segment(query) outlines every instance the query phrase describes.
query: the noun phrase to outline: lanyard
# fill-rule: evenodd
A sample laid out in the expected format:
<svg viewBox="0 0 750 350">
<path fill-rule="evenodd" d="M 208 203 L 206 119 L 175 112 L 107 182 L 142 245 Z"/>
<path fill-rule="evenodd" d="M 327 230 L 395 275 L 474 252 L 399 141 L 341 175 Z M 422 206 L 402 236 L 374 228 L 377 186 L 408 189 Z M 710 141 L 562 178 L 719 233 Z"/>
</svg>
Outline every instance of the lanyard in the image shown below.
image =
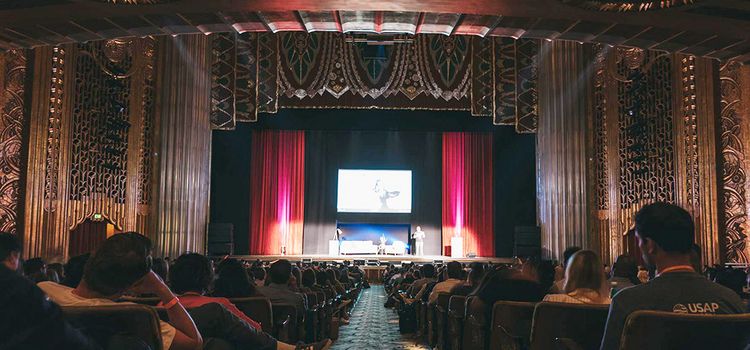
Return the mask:
<svg viewBox="0 0 750 350">
<path fill-rule="evenodd" d="M 688 265 L 675 265 L 677 266 L 672 266 L 664 269 L 657 274 L 657 276 L 660 276 L 666 273 L 675 271 L 680 270 L 687 270 L 692 272 L 696 272 L 692 266 Z"/>
</svg>

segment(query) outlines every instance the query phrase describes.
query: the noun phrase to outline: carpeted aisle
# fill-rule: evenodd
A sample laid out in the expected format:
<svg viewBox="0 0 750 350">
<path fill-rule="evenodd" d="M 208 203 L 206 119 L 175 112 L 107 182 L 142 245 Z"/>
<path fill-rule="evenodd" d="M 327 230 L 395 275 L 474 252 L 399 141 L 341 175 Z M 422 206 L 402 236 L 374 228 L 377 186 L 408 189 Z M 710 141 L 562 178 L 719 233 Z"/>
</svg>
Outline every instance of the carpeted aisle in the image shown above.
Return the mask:
<svg viewBox="0 0 750 350">
<path fill-rule="evenodd" d="M 353 311 L 349 324 L 340 328 L 340 336 L 330 350 L 366 350 L 370 349 L 397 350 L 428 350 L 429 348 L 421 344 L 417 344 L 414 335 L 400 335 L 398 328 L 398 316 L 393 309 L 388 309 L 383 306 L 387 297 L 382 285 L 372 285 L 371 289 L 365 289 Z"/>
</svg>

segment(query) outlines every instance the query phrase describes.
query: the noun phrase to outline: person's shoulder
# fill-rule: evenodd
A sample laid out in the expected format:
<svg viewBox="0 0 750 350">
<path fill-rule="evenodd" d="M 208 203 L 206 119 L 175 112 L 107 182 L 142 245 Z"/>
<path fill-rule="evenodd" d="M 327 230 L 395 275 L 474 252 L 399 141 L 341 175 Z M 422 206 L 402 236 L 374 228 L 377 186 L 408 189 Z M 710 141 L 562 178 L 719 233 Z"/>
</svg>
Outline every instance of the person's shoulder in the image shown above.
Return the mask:
<svg viewBox="0 0 750 350">
<path fill-rule="evenodd" d="M 37 282 L 37 286 L 49 295 L 53 294 L 57 294 L 70 291 L 73 289 L 55 282 L 49 281 Z"/>
<path fill-rule="evenodd" d="M 646 283 L 632 286 L 624 288 L 618 291 L 611 300 L 619 302 L 633 299 L 637 299 L 644 295 L 653 293 L 653 284 L 648 282 Z"/>
</svg>

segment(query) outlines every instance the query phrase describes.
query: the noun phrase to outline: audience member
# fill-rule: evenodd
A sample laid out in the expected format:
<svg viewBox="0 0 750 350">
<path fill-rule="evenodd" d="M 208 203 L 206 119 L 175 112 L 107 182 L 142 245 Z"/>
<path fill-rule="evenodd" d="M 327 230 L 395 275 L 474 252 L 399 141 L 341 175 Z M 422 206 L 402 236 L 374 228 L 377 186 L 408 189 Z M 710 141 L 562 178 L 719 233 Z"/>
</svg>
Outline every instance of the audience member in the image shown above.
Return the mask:
<svg viewBox="0 0 750 350">
<path fill-rule="evenodd" d="M 64 265 L 58 262 L 54 262 L 56 263 L 51 263 L 47 265 L 47 276 L 49 280 L 58 283 L 62 282 L 61 281 L 64 277 Z"/>
<path fill-rule="evenodd" d="M 39 258 L 31 258 L 33 259 L 26 260 L 23 265 L 24 275 L 35 283 L 36 283 L 48 280 L 47 273 L 46 265 L 43 259 Z"/>
<path fill-rule="evenodd" d="M 730 289 L 742 297 L 745 293 L 744 294 L 743 288 L 746 284 L 747 276 L 743 270 L 728 267 L 720 269 L 716 275 L 714 282 L 715 282 Z"/>
<path fill-rule="evenodd" d="M 317 285 L 317 280 L 315 270 L 308 268 L 303 271 L 301 275 L 301 288 L 303 292 L 315 292 L 324 291 L 319 287 Z"/>
<path fill-rule="evenodd" d="M 413 296 L 417 294 L 425 284 L 436 281 L 435 274 L 436 273 L 435 266 L 432 264 L 427 263 L 420 267 L 421 278 L 416 279 L 411 285 L 409 291 L 409 295 Z"/>
<path fill-rule="evenodd" d="M 257 322 L 248 317 L 226 298 L 222 297 L 210 297 L 203 295 L 208 292 L 213 281 L 214 275 L 209 259 L 203 255 L 192 253 L 184 254 L 177 258 L 170 272 L 170 286 L 174 292 L 178 294 L 178 297 L 183 306 L 188 309 L 198 307 L 210 303 L 217 303 L 225 306 L 227 310 L 246 322 L 257 330 L 261 330 L 261 325 Z"/>
<path fill-rule="evenodd" d="M 254 282 L 255 287 L 256 286 L 263 286 L 265 285 L 266 275 L 266 271 L 263 267 L 262 265 L 255 265 L 250 270 L 253 277 L 251 282 Z"/>
<path fill-rule="evenodd" d="M 457 295 L 465 296 L 470 294 L 475 288 L 477 288 L 484 276 L 484 264 L 478 262 L 474 262 L 470 264 L 470 270 L 464 283 L 454 288 L 452 294 Z"/>
<path fill-rule="evenodd" d="M 556 274 L 558 276 L 562 276 L 562 278 L 557 279 L 554 283 L 550 292 L 553 293 L 563 293 L 565 280 L 565 276 L 564 274 L 568 261 L 572 255 L 582 249 L 576 246 L 572 246 L 565 249 L 563 253 L 563 259 L 559 267 L 556 268 L 561 272 Z"/>
<path fill-rule="evenodd" d="M 611 294 L 613 295 L 625 288 L 640 284 L 637 274 L 638 274 L 638 269 L 636 261 L 632 256 L 625 254 L 618 256 L 613 266 L 612 276 L 609 280 L 610 286 L 612 290 Z"/>
<path fill-rule="evenodd" d="M 435 284 L 435 285 L 429 295 L 428 304 L 433 304 L 437 302 L 439 292 L 440 293 L 451 293 L 453 289 L 462 283 L 461 277 L 463 269 L 461 263 L 454 261 L 450 261 L 447 265 L 445 272 L 445 281 Z"/>
<path fill-rule="evenodd" d="M 155 273 L 150 270 L 150 257 L 151 243 L 146 237 L 136 233 L 122 233 L 113 236 L 104 241 L 97 251 L 89 259 L 85 266 L 83 279 L 75 289 L 51 282 L 42 282 L 37 285 L 54 301 L 63 306 L 92 306 L 115 305 L 124 292 L 129 290 L 144 294 L 149 293 L 159 296 L 166 306 L 170 323 L 161 322 L 161 336 L 164 349 L 194 349 L 202 346 L 202 338 L 191 317 L 171 291 Z"/>
<path fill-rule="evenodd" d="M 216 297 L 234 298 L 258 296 L 256 288 L 250 281 L 242 262 L 236 259 L 230 258 L 224 260 L 218 265 L 217 270 L 218 277 L 214 284 L 214 289 L 212 295 Z"/>
<path fill-rule="evenodd" d="M 268 273 L 269 285 L 256 288 L 259 292 L 269 298 L 273 304 L 287 304 L 296 306 L 301 313 L 306 309 L 306 302 L 304 296 L 291 290 L 289 286 L 289 282 L 292 272 L 292 266 L 290 262 L 284 258 L 271 264 Z"/>
<path fill-rule="evenodd" d="M 613 298 L 601 347 L 603 350 L 618 349 L 623 328 L 627 317 L 636 310 L 653 310 L 695 314 L 734 314 L 744 312 L 745 306 L 737 294 L 731 290 L 708 280 L 696 272 L 691 263 L 691 251 L 694 241 L 694 225 L 690 214 L 679 206 L 663 203 L 653 203 L 643 207 L 635 216 L 635 235 L 644 260 L 649 265 L 654 267 L 657 274 L 650 282 L 622 290 Z"/>
<path fill-rule="evenodd" d="M 85 266 L 91 254 L 87 253 L 82 255 L 71 257 L 65 265 L 65 276 L 62 281 L 61 284 L 65 286 L 73 288 L 77 287 L 81 280 L 83 276 Z"/>
<path fill-rule="evenodd" d="M 169 265 L 165 259 L 161 258 L 153 258 L 153 264 L 151 268 L 163 281 L 168 282 L 169 280 Z"/>
<path fill-rule="evenodd" d="M 602 263 L 597 254 L 589 250 L 580 250 L 572 255 L 567 264 L 565 275 L 566 277 L 563 289 L 564 294 L 550 294 L 546 296 L 543 301 L 584 304 L 609 304 L 609 290 Z"/>
<path fill-rule="evenodd" d="M 18 271 L 20 266 L 20 261 L 21 247 L 15 235 L 8 233 L 0 232 L 0 262 L 8 269 L 12 271 Z"/>
</svg>

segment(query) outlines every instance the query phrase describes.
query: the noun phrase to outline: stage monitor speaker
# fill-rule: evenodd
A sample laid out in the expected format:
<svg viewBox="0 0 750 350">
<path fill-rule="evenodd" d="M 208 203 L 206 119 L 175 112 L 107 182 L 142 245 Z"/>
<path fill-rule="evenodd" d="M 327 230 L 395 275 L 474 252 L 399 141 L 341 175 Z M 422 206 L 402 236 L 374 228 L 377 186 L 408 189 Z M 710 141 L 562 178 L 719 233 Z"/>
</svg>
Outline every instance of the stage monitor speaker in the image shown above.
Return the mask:
<svg viewBox="0 0 750 350">
<path fill-rule="evenodd" d="M 208 229 L 207 241 L 208 251 L 208 255 L 233 255 L 233 250 L 234 246 L 233 241 L 233 223 L 210 223 Z"/>
<path fill-rule="evenodd" d="M 514 238 L 514 256 L 521 257 L 541 257 L 541 231 L 539 226 L 516 226 Z"/>
</svg>

